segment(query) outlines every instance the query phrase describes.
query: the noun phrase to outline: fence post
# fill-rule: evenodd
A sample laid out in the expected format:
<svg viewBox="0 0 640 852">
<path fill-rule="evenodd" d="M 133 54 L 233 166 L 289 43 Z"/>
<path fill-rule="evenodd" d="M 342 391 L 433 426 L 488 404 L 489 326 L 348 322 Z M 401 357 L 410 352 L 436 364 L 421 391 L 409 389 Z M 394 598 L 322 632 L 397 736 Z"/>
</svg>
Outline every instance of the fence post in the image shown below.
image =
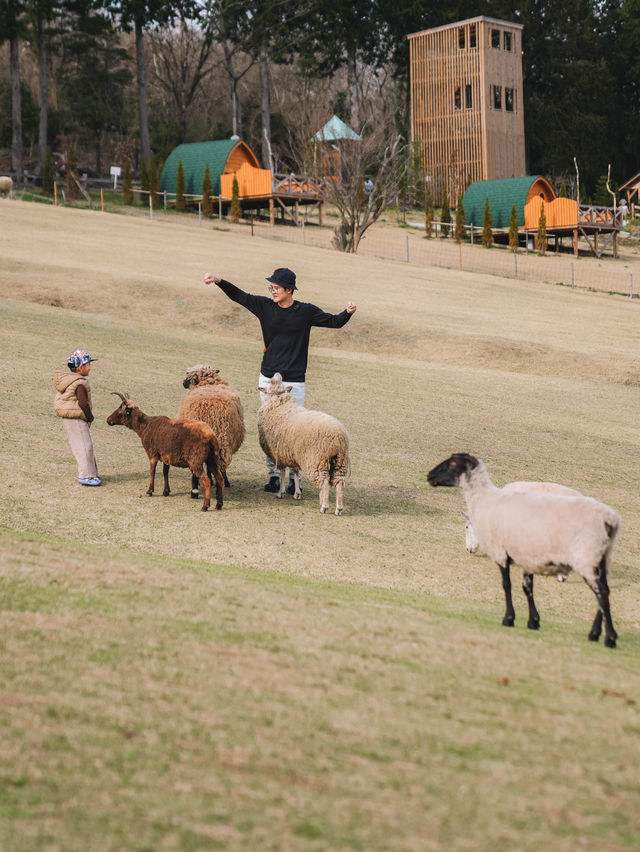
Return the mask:
<svg viewBox="0 0 640 852">
<path fill-rule="evenodd" d="M 153 218 L 153 210 L 152 195 L 153 194 L 149 193 L 149 214 L 151 221 Z"/>
<path fill-rule="evenodd" d="M 514 253 L 513 251 L 514 259 L 514 270 L 515 278 L 517 281 L 518 277 L 518 255 L 516 250 Z"/>
<path fill-rule="evenodd" d="M 407 234 L 406 237 L 406 262 L 409 263 L 410 261 L 410 257 L 409 238 Z"/>
<path fill-rule="evenodd" d="M 629 298 L 632 299 L 633 297 L 633 274 L 630 274 L 630 289 Z"/>
<path fill-rule="evenodd" d="M 167 205 L 167 190 L 165 189 L 163 193 L 164 201 L 164 210 L 166 213 Z"/>
<path fill-rule="evenodd" d="M 198 207 L 199 225 L 200 229 L 202 226 L 202 206 L 201 202 L 198 202 Z"/>
<path fill-rule="evenodd" d="M 575 286 L 575 284 L 574 263 L 572 261 L 571 266 L 571 286 L 573 290 Z"/>
<path fill-rule="evenodd" d="M 470 237 L 471 245 L 475 244 L 474 243 L 474 227 L 473 223 L 471 223 L 470 228 Z"/>
<path fill-rule="evenodd" d="M 302 235 L 302 239 L 303 245 L 306 245 L 305 221 L 303 217 L 301 221 Z"/>
</svg>

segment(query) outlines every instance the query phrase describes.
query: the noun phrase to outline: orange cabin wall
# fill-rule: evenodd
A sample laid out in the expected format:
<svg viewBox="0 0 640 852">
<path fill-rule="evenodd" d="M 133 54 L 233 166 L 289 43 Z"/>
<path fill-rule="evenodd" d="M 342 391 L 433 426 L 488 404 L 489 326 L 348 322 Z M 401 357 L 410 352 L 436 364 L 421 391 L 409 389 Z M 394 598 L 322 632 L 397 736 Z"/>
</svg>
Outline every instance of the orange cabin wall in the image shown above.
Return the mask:
<svg viewBox="0 0 640 852">
<path fill-rule="evenodd" d="M 247 162 L 243 162 L 235 172 L 225 173 L 220 176 L 221 196 L 231 199 L 234 173 L 238 181 L 239 198 L 268 196 L 272 194 L 272 172 L 268 170 L 253 167 Z M 227 162 L 228 169 L 231 156 Z"/>
<path fill-rule="evenodd" d="M 578 219 L 578 206 L 576 201 L 565 198 L 556 198 L 550 201 L 544 200 L 545 208 L 546 227 L 576 227 Z M 537 230 L 543 201 L 540 195 L 536 195 L 527 202 L 524 209 L 525 217 L 525 229 Z"/>
</svg>

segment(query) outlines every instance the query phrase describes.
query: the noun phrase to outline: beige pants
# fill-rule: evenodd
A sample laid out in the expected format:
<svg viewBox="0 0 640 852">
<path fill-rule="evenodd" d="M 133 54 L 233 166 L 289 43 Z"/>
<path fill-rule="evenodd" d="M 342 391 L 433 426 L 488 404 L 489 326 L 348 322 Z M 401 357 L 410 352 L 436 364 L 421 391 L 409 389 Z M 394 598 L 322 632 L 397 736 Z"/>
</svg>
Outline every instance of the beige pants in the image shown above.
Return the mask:
<svg viewBox="0 0 640 852">
<path fill-rule="evenodd" d="M 63 423 L 71 449 L 78 465 L 78 478 L 89 478 L 96 477 L 98 473 L 90 431 L 88 423 L 81 419 L 64 418 Z"/>
</svg>

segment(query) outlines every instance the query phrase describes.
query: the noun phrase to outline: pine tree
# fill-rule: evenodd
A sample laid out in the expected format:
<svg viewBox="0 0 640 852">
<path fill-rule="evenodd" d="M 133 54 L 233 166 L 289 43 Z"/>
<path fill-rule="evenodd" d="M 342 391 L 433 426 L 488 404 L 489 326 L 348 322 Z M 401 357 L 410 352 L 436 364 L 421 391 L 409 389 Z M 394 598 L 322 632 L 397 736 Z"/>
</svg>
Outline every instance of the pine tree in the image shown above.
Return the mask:
<svg viewBox="0 0 640 852">
<path fill-rule="evenodd" d="M 463 238 L 465 233 L 465 213 L 463 203 L 463 197 L 461 193 L 458 196 L 455 214 L 454 238 L 460 242 Z"/>
<path fill-rule="evenodd" d="M 239 198 L 239 185 L 236 176 L 234 172 L 232 187 L 232 196 L 230 212 L 231 219 L 233 222 L 237 222 L 241 219 L 242 211 L 241 204 Z"/>
<path fill-rule="evenodd" d="M 142 158 L 140 183 L 141 187 L 140 199 L 143 206 L 148 206 L 148 200 L 147 193 L 149 189 L 149 173 L 148 166 L 145 160 Z"/>
<path fill-rule="evenodd" d="M 186 200 L 185 196 L 186 192 L 186 182 L 183 164 L 181 158 L 178 164 L 176 180 L 176 193 L 175 206 L 176 210 L 185 210 L 186 206 Z"/>
<path fill-rule="evenodd" d="M 425 234 L 426 238 L 431 238 L 432 234 L 434 218 L 435 212 L 431 193 L 427 188 L 425 195 Z"/>
<path fill-rule="evenodd" d="M 201 190 L 202 196 L 202 211 L 205 216 L 211 216 L 213 212 L 212 185 L 210 174 L 209 166 L 208 162 L 205 167 Z"/>
<path fill-rule="evenodd" d="M 567 188 L 566 182 L 564 178 L 561 181 L 560 187 L 558 195 L 559 197 L 566 198 L 568 197 Z"/>
<path fill-rule="evenodd" d="M 440 217 L 442 235 L 445 239 L 448 235 L 450 230 L 451 214 L 446 186 L 443 191 L 441 206 L 441 215 Z"/>
<path fill-rule="evenodd" d="M 490 248 L 493 244 L 492 223 L 492 216 L 488 197 L 486 197 L 483 218 L 483 227 L 481 240 L 484 247 Z"/>
<path fill-rule="evenodd" d="M 537 238 L 538 251 L 543 254 L 547 251 L 547 242 L 546 219 L 544 204 L 544 200 L 542 202 L 538 225 Z"/>
<path fill-rule="evenodd" d="M 130 162 L 127 160 L 125 164 L 123 176 L 122 187 L 123 202 L 127 205 L 132 205 L 134 202 L 134 196 L 132 182 L 132 171 Z"/>
<path fill-rule="evenodd" d="M 53 161 L 50 150 L 47 148 L 43 173 L 43 181 L 42 190 L 43 194 L 50 197 L 54 195 L 55 172 L 54 170 Z"/>
<path fill-rule="evenodd" d="M 518 250 L 519 241 L 518 228 L 518 218 L 515 203 L 511 209 L 509 229 L 509 245 L 513 252 Z"/>
<path fill-rule="evenodd" d="M 611 194 L 607 190 L 607 175 L 601 175 L 598 179 L 594 192 L 593 201 L 594 205 L 601 206 L 613 206 L 613 202 Z"/>
</svg>

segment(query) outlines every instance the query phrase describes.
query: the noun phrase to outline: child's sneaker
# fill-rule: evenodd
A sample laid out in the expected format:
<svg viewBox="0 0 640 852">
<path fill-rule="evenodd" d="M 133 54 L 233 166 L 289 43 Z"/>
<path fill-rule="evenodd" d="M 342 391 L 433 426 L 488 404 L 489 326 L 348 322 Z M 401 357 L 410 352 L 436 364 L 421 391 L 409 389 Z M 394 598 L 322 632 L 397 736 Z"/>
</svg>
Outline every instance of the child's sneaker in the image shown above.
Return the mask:
<svg viewBox="0 0 640 852">
<path fill-rule="evenodd" d="M 86 478 L 79 477 L 77 481 L 81 484 L 89 486 L 99 486 L 103 483 L 100 477 L 96 477 Z"/>
</svg>

